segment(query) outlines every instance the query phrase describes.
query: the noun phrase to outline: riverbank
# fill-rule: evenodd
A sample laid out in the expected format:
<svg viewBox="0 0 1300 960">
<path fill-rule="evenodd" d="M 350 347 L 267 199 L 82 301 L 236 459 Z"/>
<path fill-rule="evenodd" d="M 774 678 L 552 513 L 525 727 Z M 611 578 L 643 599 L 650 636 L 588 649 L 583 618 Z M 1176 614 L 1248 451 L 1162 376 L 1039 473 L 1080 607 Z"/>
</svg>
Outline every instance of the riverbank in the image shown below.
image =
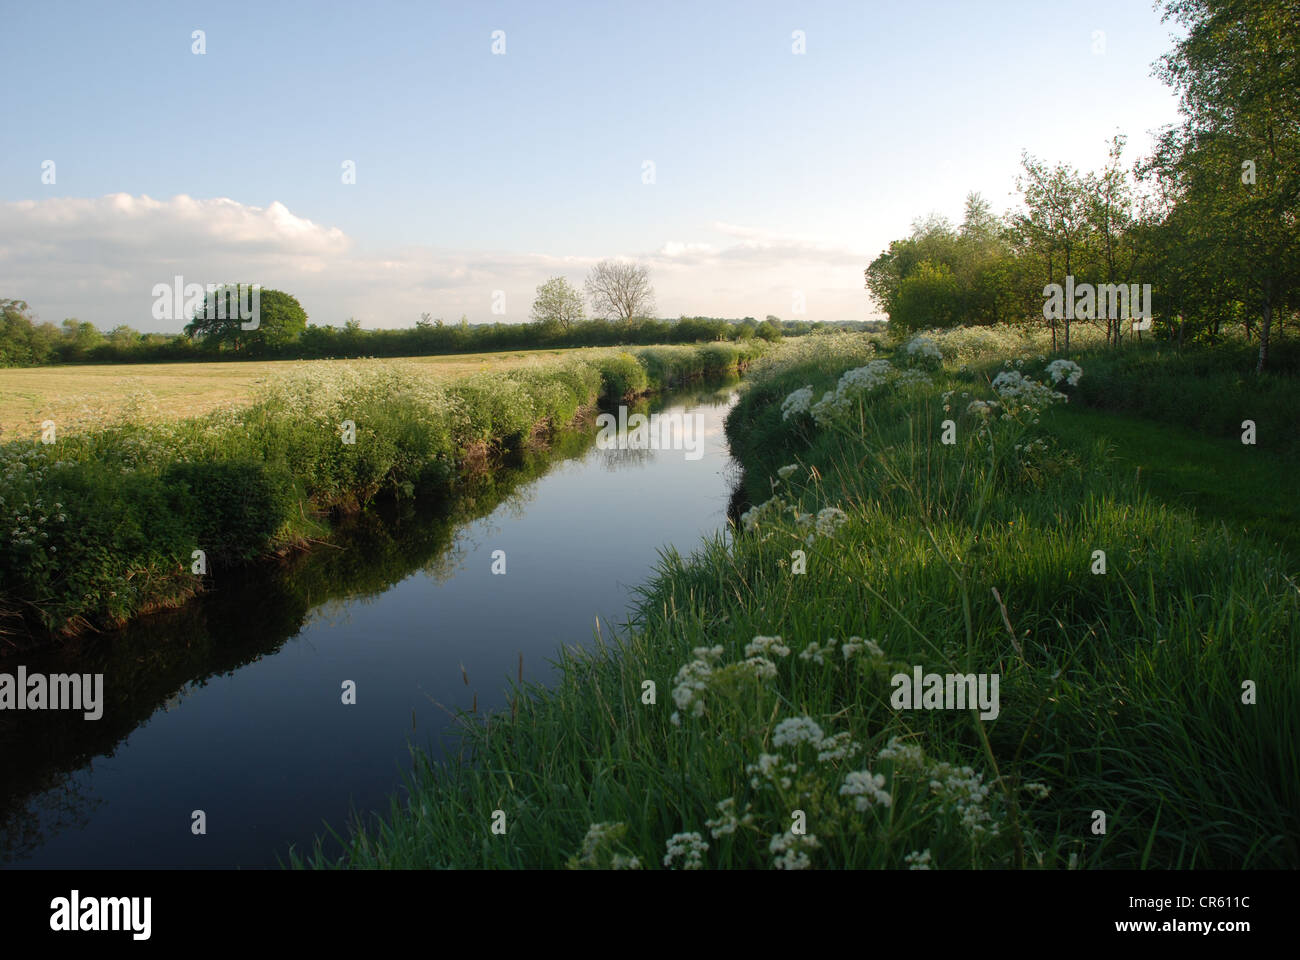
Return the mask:
<svg viewBox="0 0 1300 960">
<path fill-rule="evenodd" d="M 561 651 L 562 677 L 552 689 L 525 686 L 512 713 L 464 724 L 462 761 L 446 765 L 422 757 L 403 798 L 382 819 L 356 823 L 343 858 L 306 854 L 317 867 L 1236 868 L 1293 866 L 1300 857 L 1300 796 L 1293 706 L 1300 694 L 1300 603 L 1287 560 L 1267 543 L 1151 497 L 1104 440 L 1052 429 L 1053 411 L 1079 392 L 1087 371 L 1023 351 L 987 350 L 961 356 L 922 340 L 884 356 L 867 336 L 832 336 L 783 347 L 756 363 L 726 429 L 753 502 L 736 537 L 714 536 L 689 559 L 670 553 L 647 588 L 633 629 L 588 653 Z M 986 703 L 957 703 L 950 684 L 921 699 L 901 696 L 914 674 L 971 677 Z"/>
<path fill-rule="evenodd" d="M 54 436 L 54 443 L 12 442 L 0 449 L 0 524 L 7 546 L 0 558 L 0 642 L 11 651 L 92 630 L 117 627 L 147 612 L 184 603 L 219 569 L 262 561 L 330 539 L 331 519 L 357 511 L 377 498 L 446 497 L 468 465 L 502 454 L 566 425 L 598 399 L 627 399 L 700 377 L 736 373 L 761 352 L 761 345 L 720 343 L 699 346 L 651 347 L 622 352 L 584 351 L 498 373 L 477 374 L 448 383 L 435 382 L 415 364 L 357 365 L 334 361 L 307 362 L 264 386 L 249 405 L 176 422 L 121 422 L 97 431 Z"/>
</svg>

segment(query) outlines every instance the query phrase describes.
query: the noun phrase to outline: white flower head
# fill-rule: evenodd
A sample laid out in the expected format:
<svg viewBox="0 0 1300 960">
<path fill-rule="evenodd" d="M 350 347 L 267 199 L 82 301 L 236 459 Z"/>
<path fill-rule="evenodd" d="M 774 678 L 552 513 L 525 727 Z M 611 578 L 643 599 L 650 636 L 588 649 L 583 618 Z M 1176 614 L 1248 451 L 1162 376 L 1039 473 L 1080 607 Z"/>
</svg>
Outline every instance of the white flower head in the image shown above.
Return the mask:
<svg viewBox="0 0 1300 960">
<path fill-rule="evenodd" d="M 672 869 L 680 859 L 682 869 L 694 870 L 703 868 L 702 855 L 709 847 L 700 834 L 695 832 L 674 834 L 666 843 L 666 853 L 663 859 L 663 865 Z"/>
<path fill-rule="evenodd" d="M 781 721 L 775 728 L 772 741 L 774 746 L 797 745 L 805 742 L 810 744 L 814 747 L 820 747 L 824 738 L 824 734 L 820 726 L 808 716 L 787 718 Z"/>
<path fill-rule="evenodd" d="M 869 770 L 849 772 L 839 791 L 840 795 L 855 797 L 855 809 L 862 813 L 875 805 L 887 807 L 892 804 L 892 796 L 884 789 L 885 779 L 882 774 L 872 774 Z"/>
</svg>

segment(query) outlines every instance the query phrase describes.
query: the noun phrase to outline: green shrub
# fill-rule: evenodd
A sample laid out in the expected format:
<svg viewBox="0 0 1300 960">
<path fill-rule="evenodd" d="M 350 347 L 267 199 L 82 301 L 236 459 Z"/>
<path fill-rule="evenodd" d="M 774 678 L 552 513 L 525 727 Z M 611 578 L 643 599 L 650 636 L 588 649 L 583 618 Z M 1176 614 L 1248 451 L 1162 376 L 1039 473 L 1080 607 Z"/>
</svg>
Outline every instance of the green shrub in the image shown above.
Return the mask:
<svg viewBox="0 0 1300 960">
<path fill-rule="evenodd" d="M 169 489 L 174 488 L 178 501 L 185 504 L 194 549 L 203 549 L 210 560 L 230 562 L 250 559 L 264 554 L 297 505 L 294 486 L 286 471 L 259 462 L 175 463 L 162 474 L 161 481 Z"/>
<path fill-rule="evenodd" d="M 650 381 L 646 370 L 632 354 L 624 352 L 613 356 L 602 357 L 598 362 L 603 381 L 602 398 L 610 400 L 620 400 L 638 395 L 646 391 Z"/>
</svg>

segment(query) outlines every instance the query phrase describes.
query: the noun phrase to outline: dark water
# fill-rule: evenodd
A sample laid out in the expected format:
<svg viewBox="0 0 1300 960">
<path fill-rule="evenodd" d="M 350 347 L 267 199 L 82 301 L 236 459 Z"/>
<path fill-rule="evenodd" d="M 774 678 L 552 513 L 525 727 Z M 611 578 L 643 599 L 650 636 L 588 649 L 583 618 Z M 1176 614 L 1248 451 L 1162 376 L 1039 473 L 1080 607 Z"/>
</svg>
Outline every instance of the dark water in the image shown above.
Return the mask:
<svg viewBox="0 0 1300 960">
<path fill-rule="evenodd" d="M 606 450 L 597 448 L 595 427 L 560 437 L 548 451 L 523 454 L 438 507 L 395 504 L 369 512 L 346 526 L 336 548 L 324 545 L 290 563 L 265 566 L 226 580 L 193 604 L 56 652 L 0 659 L 0 673 L 104 673 L 104 716 L 91 722 L 72 710 L 0 713 L 0 864 L 48 866 L 264 866 L 286 859 L 290 844 L 305 852 L 327 823 L 343 828 L 354 811 L 385 811 L 410 766 L 409 745 L 452 749 L 449 711 L 504 708 L 522 653 L 525 682 L 550 682 L 560 646 L 592 643 L 598 617 L 603 631 L 626 620 L 634 588 L 646 580 L 667 544 L 689 553 L 704 534 L 723 528 L 735 476 L 721 425 L 734 396 L 727 386 L 666 397 L 649 410 L 704 417 L 703 457 L 689 460 L 684 450 Z M 206 813 L 207 835 L 190 832 L 194 810 Z M 356 705 L 342 704 L 342 683 L 356 682 Z M 491 573 L 495 550 L 505 550 L 506 575 Z"/>
</svg>

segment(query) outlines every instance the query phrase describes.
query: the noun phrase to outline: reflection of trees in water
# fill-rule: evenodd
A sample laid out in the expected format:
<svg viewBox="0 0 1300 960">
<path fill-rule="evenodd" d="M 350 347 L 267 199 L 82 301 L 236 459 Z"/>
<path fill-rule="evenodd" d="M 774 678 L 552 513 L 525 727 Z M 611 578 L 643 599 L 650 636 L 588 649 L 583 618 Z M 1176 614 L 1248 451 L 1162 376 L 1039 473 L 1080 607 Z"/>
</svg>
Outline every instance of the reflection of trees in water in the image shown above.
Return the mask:
<svg viewBox="0 0 1300 960">
<path fill-rule="evenodd" d="M 179 695 L 273 653 L 310 623 L 346 623 L 351 604 L 372 602 L 417 570 L 442 583 L 464 563 L 465 549 L 457 535 L 504 504 L 522 513 L 531 496 L 529 486 L 558 461 L 581 456 L 594 442 L 594 431 L 558 433 L 550 450 L 523 451 L 482 476 L 460 481 L 450 497 L 438 503 L 387 502 L 338 523 L 332 544 L 214 577 L 210 590 L 186 605 L 137 620 L 123 630 L 0 661 L 0 672 L 13 672 L 21 661 L 30 673 L 104 673 L 104 714 L 100 720 L 86 723 L 80 714 L 61 711 L 4 712 L 0 729 L 0 863 L 31 860 L 56 833 L 84 826 L 98 803 L 91 784 L 77 774 L 98 756 L 112 755 L 121 742 L 156 713 L 184 708 Z"/>
<path fill-rule="evenodd" d="M 0 862 L 10 863 L 28 858 L 54 835 L 70 827 L 81 827 L 89 823 L 93 812 L 103 801 L 92 795 L 79 777 L 67 772 L 48 771 L 45 776 L 46 785 L 32 793 L 20 796 L 6 796 L 0 800 Z"/>
<path fill-rule="evenodd" d="M 620 470 L 639 468 L 654 459 L 655 451 L 647 448 L 629 448 L 624 449 L 612 448 L 599 451 L 599 455 L 602 467 L 608 472 L 616 472 Z"/>
</svg>

